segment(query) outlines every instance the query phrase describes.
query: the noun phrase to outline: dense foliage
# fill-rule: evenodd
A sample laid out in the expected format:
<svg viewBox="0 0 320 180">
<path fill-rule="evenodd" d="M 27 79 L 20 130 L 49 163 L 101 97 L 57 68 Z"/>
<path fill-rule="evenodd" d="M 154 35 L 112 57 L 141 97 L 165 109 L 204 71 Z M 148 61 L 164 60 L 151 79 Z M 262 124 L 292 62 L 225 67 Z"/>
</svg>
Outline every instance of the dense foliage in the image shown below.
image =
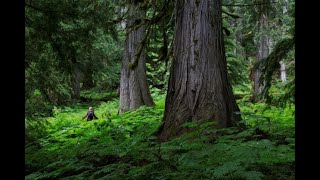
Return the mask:
<svg viewBox="0 0 320 180">
<path fill-rule="evenodd" d="M 154 93 L 153 98 L 158 99 L 155 107 L 142 107 L 137 110 L 117 115 L 118 99 L 107 102 L 96 101 L 97 107 L 95 111 L 99 119 L 94 121 L 81 121 L 81 116 L 89 104 L 80 104 L 69 107 L 54 108 L 54 117 L 47 118 L 47 124 L 41 137 L 26 145 L 26 179 L 46 179 L 50 178 L 75 179 L 166 179 L 248 179 L 294 179 L 295 143 L 293 111 L 295 107 L 278 108 L 273 106 L 269 107 L 265 103 L 253 104 L 245 100 L 239 101 L 244 120 L 248 127 L 244 129 L 238 127 L 215 130 L 210 128 L 210 123 L 201 124 L 193 123 L 188 123 L 184 125 L 198 129 L 194 132 L 185 134 L 164 143 L 157 142 L 154 134 L 161 122 L 164 108 L 164 96 Z M 36 129 L 29 133 L 39 133 Z"/>
<path fill-rule="evenodd" d="M 157 134 L 163 120 L 170 68 L 173 60 L 175 21 L 175 1 L 135 0 L 64 1 L 60 0 L 25 0 L 25 179 L 250 179 L 295 179 L 295 74 L 294 25 L 295 3 L 291 0 L 272 1 L 268 0 L 235 0 L 222 0 L 222 16 L 225 52 L 227 63 L 228 76 L 240 110 L 242 121 L 235 127 L 220 129 L 215 129 L 213 123 L 186 123 L 182 125 L 193 131 L 175 137 L 165 142 L 158 141 Z M 141 2 L 141 7 L 146 10 L 146 17 L 134 25 L 146 25 L 147 36 L 145 40 L 147 80 L 155 106 L 151 107 L 142 106 L 138 109 L 119 114 L 119 96 L 120 74 L 126 31 L 133 27 L 126 27 L 126 21 L 131 18 L 126 11 L 129 4 Z M 266 83 L 265 90 L 268 98 L 257 102 L 252 101 L 253 92 L 251 75 L 254 68 L 261 68 L 263 75 L 261 81 Z M 270 49 L 267 57 L 260 62 L 256 63 L 259 39 L 263 36 L 268 36 Z M 90 106 L 94 107 L 98 120 L 90 121 L 81 120 Z M 268 14 L 268 29 L 259 29 L 259 18 L 262 13 Z M 287 78 L 285 82 L 281 81 L 280 61 L 286 65 L 285 73 Z"/>
</svg>

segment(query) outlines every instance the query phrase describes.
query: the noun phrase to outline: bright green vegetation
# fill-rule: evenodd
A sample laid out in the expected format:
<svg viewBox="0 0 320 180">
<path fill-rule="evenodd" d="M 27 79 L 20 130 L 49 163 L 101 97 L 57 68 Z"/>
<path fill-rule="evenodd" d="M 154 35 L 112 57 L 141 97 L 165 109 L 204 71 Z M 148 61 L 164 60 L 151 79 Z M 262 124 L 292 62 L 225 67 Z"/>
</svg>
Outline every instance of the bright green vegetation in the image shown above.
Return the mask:
<svg viewBox="0 0 320 180">
<path fill-rule="evenodd" d="M 43 128 L 36 126 L 36 120 L 27 126 L 27 132 L 39 138 L 27 144 L 25 149 L 26 179 L 170 179 L 250 179 L 254 180 L 263 179 L 294 179 L 295 157 L 294 105 L 281 108 L 260 103 L 253 104 L 242 99 L 238 103 L 242 112 L 243 121 L 249 126 L 244 129 L 237 127 L 216 130 L 211 128 L 209 123 L 202 124 L 188 123 L 184 126 L 196 127 L 195 131 L 183 135 L 161 144 L 156 141 L 155 134 L 162 120 L 165 96 L 154 91 L 153 95 L 156 103 L 155 107 L 145 107 L 118 115 L 118 102 L 116 98 L 107 102 L 95 101 L 95 112 L 99 119 L 92 121 L 81 121 L 82 116 L 86 113 L 87 107 L 91 105 L 85 103 L 62 107 L 54 108 L 54 117 L 48 117 L 42 120 Z"/>
<path fill-rule="evenodd" d="M 50 179 L 162 179 L 183 180 L 187 179 L 242 180 L 288 180 L 295 179 L 295 50 L 294 42 L 295 36 L 295 0 L 265 1 L 240 0 L 236 1 L 225 0 L 221 2 L 223 35 L 228 77 L 241 112 L 242 121 L 238 126 L 222 129 L 214 129 L 211 120 L 205 124 L 187 123 L 182 125 L 194 130 L 162 143 L 158 142 L 157 133 L 163 120 L 166 94 L 168 88 L 171 65 L 174 61 L 174 47 L 181 45 L 174 41 L 176 26 L 175 14 L 176 6 L 181 0 L 170 1 L 142 0 L 57 1 L 51 0 L 26 0 L 25 5 L 25 155 L 25 180 Z M 119 92 L 122 63 L 126 45 L 127 32 L 136 28 L 128 27 L 124 28 L 124 21 L 134 18 L 125 10 L 138 1 L 139 6 L 146 11 L 146 17 L 136 22 L 137 27 L 145 23 L 146 32 L 150 32 L 145 41 L 146 71 L 147 80 L 152 97 L 156 105 L 152 107 L 143 107 L 118 115 L 119 103 Z M 267 96 L 264 100 L 254 100 L 254 70 L 261 71 Z M 98 120 L 90 121 L 81 120 L 90 106 L 94 107 Z M 261 51 L 260 46 L 265 52 L 268 48 L 268 55 L 258 63 L 256 54 Z M 281 71 L 286 73 L 286 80 L 281 79 Z M 280 61 L 285 65 L 285 71 L 281 70 Z M 263 37 L 268 37 L 269 41 L 262 41 Z M 189 2 L 210 2 L 208 1 L 185 1 Z"/>
</svg>

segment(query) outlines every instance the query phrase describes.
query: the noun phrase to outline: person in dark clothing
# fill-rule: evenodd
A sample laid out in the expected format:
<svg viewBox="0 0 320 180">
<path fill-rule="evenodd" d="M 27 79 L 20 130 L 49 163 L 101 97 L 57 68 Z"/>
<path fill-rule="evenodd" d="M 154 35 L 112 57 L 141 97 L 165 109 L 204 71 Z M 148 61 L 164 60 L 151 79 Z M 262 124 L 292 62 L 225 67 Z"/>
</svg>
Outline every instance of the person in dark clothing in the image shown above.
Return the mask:
<svg viewBox="0 0 320 180">
<path fill-rule="evenodd" d="M 82 120 L 86 118 L 87 116 L 87 121 L 90 121 L 94 119 L 99 119 L 95 116 L 94 111 L 92 107 L 89 107 L 89 109 L 86 114 L 82 119 Z"/>
</svg>

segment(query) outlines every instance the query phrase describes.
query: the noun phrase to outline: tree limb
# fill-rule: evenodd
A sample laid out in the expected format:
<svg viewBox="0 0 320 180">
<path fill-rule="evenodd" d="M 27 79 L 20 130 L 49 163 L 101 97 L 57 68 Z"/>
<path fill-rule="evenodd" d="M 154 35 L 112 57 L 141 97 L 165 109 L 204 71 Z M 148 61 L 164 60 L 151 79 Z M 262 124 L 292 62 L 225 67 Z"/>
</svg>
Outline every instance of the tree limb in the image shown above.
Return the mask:
<svg viewBox="0 0 320 180">
<path fill-rule="evenodd" d="M 275 1 L 274 2 L 264 3 L 260 3 L 246 4 L 226 4 L 221 6 L 239 6 L 237 7 L 251 6 L 261 5 L 275 3 L 280 3 Z"/>
<path fill-rule="evenodd" d="M 254 66 L 253 70 L 259 69 L 262 71 L 263 75 L 260 77 L 259 82 L 260 84 L 265 83 L 264 85 L 264 89 L 262 90 L 262 94 L 266 94 L 267 96 L 267 101 L 269 98 L 268 93 L 269 89 L 271 86 L 272 75 L 274 71 L 278 68 L 279 68 L 279 62 L 284 58 L 285 58 L 289 51 L 294 47 L 295 41 L 295 37 L 291 38 L 284 39 L 277 43 L 274 49 L 268 56 L 257 63 Z"/>
<path fill-rule="evenodd" d="M 40 12 L 47 13 L 59 13 L 68 15 L 74 17 L 72 16 L 76 16 L 76 14 L 69 13 L 53 10 L 48 9 L 44 9 L 28 4 L 29 3 L 25 3 L 25 6 L 28 7 L 29 7 Z"/>
<path fill-rule="evenodd" d="M 129 64 L 129 69 L 134 70 L 135 68 L 138 64 L 139 59 L 141 55 L 142 51 L 144 48 L 146 43 L 151 31 L 151 24 L 148 28 L 147 32 L 144 38 L 141 42 L 137 53 L 136 53 L 132 62 L 130 63 Z"/>
<path fill-rule="evenodd" d="M 235 19 L 240 18 L 241 18 L 239 15 L 233 14 L 230 13 L 223 10 L 222 9 L 222 13 L 226 13 L 225 14 L 230 16 L 231 17 Z"/>
</svg>

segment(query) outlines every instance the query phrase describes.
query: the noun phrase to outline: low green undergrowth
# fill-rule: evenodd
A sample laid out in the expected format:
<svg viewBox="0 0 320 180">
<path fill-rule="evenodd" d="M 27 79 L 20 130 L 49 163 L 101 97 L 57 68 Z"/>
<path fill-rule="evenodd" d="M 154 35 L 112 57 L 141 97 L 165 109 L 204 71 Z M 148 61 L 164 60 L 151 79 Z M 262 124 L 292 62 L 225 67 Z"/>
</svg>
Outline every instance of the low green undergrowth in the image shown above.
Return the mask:
<svg viewBox="0 0 320 180">
<path fill-rule="evenodd" d="M 253 104 L 246 102 L 239 102 L 243 120 L 248 126 L 244 129 L 237 127 L 216 130 L 211 128 L 211 123 L 197 124 L 198 123 L 185 124 L 189 126 L 193 126 L 196 130 L 192 132 L 186 133 L 167 142 L 159 143 L 154 135 L 161 123 L 164 109 L 164 96 L 157 99 L 155 107 L 144 107 L 118 115 L 118 101 L 101 102 L 95 107 L 95 112 L 99 119 L 87 122 L 81 120 L 87 109 L 83 104 L 75 105 L 71 107 L 55 107 L 54 112 L 54 117 L 48 117 L 42 128 L 43 133 L 30 143 L 26 144 L 25 153 L 25 179 L 155 179 L 255 179 L 294 179 L 295 149 L 294 120 L 293 115 L 294 107 L 288 107 L 283 109 L 262 104 Z M 28 131 L 37 131 L 33 129 Z"/>
<path fill-rule="evenodd" d="M 115 91 L 99 90 L 94 89 L 92 90 L 82 90 L 81 93 L 81 97 L 93 100 L 106 100 L 104 101 L 110 100 L 117 97 L 118 96 L 116 92 Z"/>
</svg>

